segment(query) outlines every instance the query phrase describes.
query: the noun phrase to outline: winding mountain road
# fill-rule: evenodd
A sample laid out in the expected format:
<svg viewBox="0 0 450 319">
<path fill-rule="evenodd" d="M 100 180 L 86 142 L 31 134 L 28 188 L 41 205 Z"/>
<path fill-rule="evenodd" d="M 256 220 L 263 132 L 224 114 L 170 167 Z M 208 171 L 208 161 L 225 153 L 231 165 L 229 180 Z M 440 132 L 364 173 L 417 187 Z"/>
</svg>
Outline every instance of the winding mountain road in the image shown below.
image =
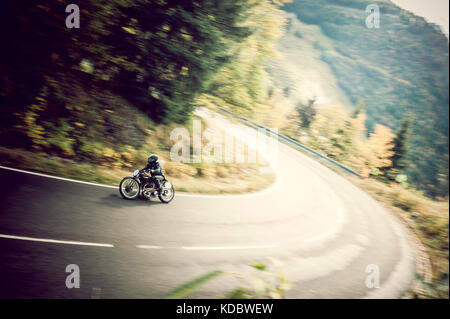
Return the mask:
<svg viewBox="0 0 450 319">
<path fill-rule="evenodd" d="M 223 270 L 227 273 L 209 283 L 193 294 L 192 298 L 212 298 L 243 283 L 234 273 L 246 274 L 250 263 L 259 262 L 270 264 L 271 259 L 276 259 L 294 287 L 287 293 L 287 298 L 398 298 L 405 292 L 414 276 L 414 249 L 410 246 L 406 228 L 378 203 L 364 192 L 339 175 L 303 154 L 279 142 L 275 184 L 266 189 L 253 194 L 231 195 L 200 195 L 176 193 L 174 200 L 169 204 L 139 200 L 129 201 L 121 199 L 117 187 L 83 183 L 0 167 L 0 298 L 162 298 L 172 289 L 178 285 L 213 270 Z M 81 288 L 68 289 L 64 283 L 68 274 L 65 270 L 70 263 L 80 267 Z M 380 273 L 380 288 L 366 287 L 368 265 L 376 265 Z M 227 120 L 216 118 L 217 124 L 222 126 Z M 226 122 L 239 130 L 238 125 Z"/>
</svg>

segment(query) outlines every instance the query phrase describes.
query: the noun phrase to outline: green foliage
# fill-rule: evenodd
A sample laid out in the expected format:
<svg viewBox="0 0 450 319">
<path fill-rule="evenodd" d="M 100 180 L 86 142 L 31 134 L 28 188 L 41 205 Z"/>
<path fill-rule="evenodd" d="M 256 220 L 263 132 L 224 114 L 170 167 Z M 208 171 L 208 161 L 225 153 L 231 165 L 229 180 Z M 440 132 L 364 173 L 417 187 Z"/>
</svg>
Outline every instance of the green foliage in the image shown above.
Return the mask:
<svg viewBox="0 0 450 319">
<path fill-rule="evenodd" d="M 256 271 L 246 276 L 245 284 L 234 289 L 225 295 L 225 298 L 230 299 L 255 299 L 264 298 L 279 299 L 284 298 L 287 291 L 291 289 L 291 282 L 285 277 L 284 273 L 280 268 L 275 266 L 279 262 L 273 260 L 275 265 L 269 267 L 262 263 L 256 263 L 250 266 Z"/>
<path fill-rule="evenodd" d="M 207 0 L 197 1 L 158 1 L 154 2 L 119 0 L 107 1 L 87 0 L 83 2 L 81 14 L 82 25 L 80 29 L 69 29 L 65 27 L 65 3 L 55 0 L 40 4 L 25 5 L 21 0 L 7 3 L 4 11 L 10 30 L 1 30 L 9 45 L 1 51 L 0 85 L 1 89 L 0 99 L 7 112 L 21 110 L 32 102 L 43 86 L 53 79 L 55 84 L 80 80 L 82 90 L 102 93 L 109 91 L 144 111 L 157 121 L 172 122 L 183 122 L 189 117 L 194 101 L 206 88 L 214 75 L 224 66 L 228 64 L 235 52 L 231 48 L 247 38 L 253 31 L 244 24 L 247 11 L 254 6 L 253 1 L 244 0 L 222 1 Z M 54 96 L 50 104 L 60 104 L 65 96 Z M 8 115 L 5 123 L 13 117 Z"/>
<path fill-rule="evenodd" d="M 415 277 L 421 284 L 423 288 L 424 294 L 427 298 L 439 298 L 439 297 L 434 289 L 434 288 L 431 283 L 430 283 L 421 275 L 417 273 L 416 273 Z M 414 297 L 416 298 L 420 298 L 422 296 L 415 295 Z"/>
<path fill-rule="evenodd" d="M 73 147 L 75 140 L 70 137 L 70 132 L 73 128 L 65 121 L 60 119 L 58 127 L 54 126 L 50 123 L 48 126 L 54 130 L 51 132 L 47 132 L 48 137 L 45 141 L 52 146 L 57 148 L 57 152 L 65 155 L 66 156 L 74 156 L 75 154 Z"/>
<path fill-rule="evenodd" d="M 408 175 L 400 174 L 396 176 L 395 181 L 403 185 L 407 185 L 407 180 L 408 180 L 407 176 Z"/>
<path fill-rule="evenodd" d="M 166 299 L 178 299 L 186 297 L 193 292 L 197 291 L 200 287 L 219 276 L 224 273 L 221 271 L 213 271 L 209 273 L 196 278 L 177 287 L 172 290 L 166 297 Z"/>
<path fill-rule="evenodd" d="M 133 33 L 118 30 L 113 36 L 125 39 L 123 46 L 115 49 L 119 52 L 127 52 L 127 60 L 136 61 L 136 67 L 119 74 L 116 82 L 118 90 L 125 82 L 127 89 L 122 94 L 135 105 L 147 111 L 155 120 L 167 122 L 184 122 L 192 109 L 194 100 L 205 90 L 215 73 L 230 61 L 232 56 L 231 47 L 250 35 L 250 29 L 242 25 L 246 12 L 252 5 L 247 1 L 217 1 L 205 0 L 197 2 L 185 2 L 171 1 L 155 3 L 140 2 L 123 10 L 128 19 L 123 22 L 132 26 Z"/>
<path fill-rule="evenodd" d="M 233 56 L 229 64 L 225 66 L 215 75 L 208 88 L 208 93 L 223 99 L 226 103 L 238 108 L 240 112 L 245 111 L 249 113 L 258 108 L 267 100 L 269 91 L 268 84 L 270 80 L 268 73 L 266 71 L 266 59 L 276 54 L 275 46 L 277 39 L 281 36 L 284 23 L 283 12 L 273 2 L 266 0 L 259 0 L 257 1 L 251 0 L 252 5 L 246 12 L 246 19 L 242 22 L 242 26 L 248 28 L 252 32 L 244 41 L 235 43 L 230 46 L 230 52 Z"/>
<path fill-rule="evenodd" d="M 366 157 L 361 154 L 363 150 L 361 144 L 366 141 L 361 140 L 361 135 L 365 133 L 365 129 L 363 122 L 365 119 L 365 113 L 360 114 L 354 118 L 349 117 L 345 111 L 338 107 L 320 108 L 314 116 L 314 120 L 310 124 L 310 128 L 297 133 L 301 135 L 297 138 L 303 143 L 335 160 L 350 166 L 357 170 L 359 170 L 368 164 L 363 161 Z"/>
<path fill-rule="evenodd" d="M 246 282 L 243 286 L 238 287 L 227 293 L 223 298 L 230 299 L 252 299 L 267 298 L 278 299 L 283 298 L 285 294 L 291 287 L 290 281 L 286 279 L 283 272 L 279 269 L 272 269 L 261 263 L 256 263 L 250 266 L 255 272 L 248 277 L 245 278 Z M 221 271 L 214 271 L 201 276 L 200 276 L 173 289 L 166 297 L 166 299 L 174 299 L 185 298 L 194 292 L 197 291 L 204 285 L 224 273 Z"/>
<path fill-rule="evenodd" d="M 255 268 L 255 269 L 263 271 L 264 270 L 266 270 L 267 266 L 265 264 L 261 263 L 255 263 L 250 266 L 254 268 Z"/>
<path fill-rule="evenodd" d="M 448 249 L 448 219 L 443 217 L 438 217 L 435 216 L 431 217 L 423 218 L 420 226 L 425 235 L 429 237 L 434 237 L 439 240 L 435 242 L 433 248 L 438 249 L 444 250 Z"/>
<path fill-rule="evenodd" d="M 80 63 L 80 67 L 81 71 L 91 74 L 94 72 L 94 68 L 92 63 L 89 61 L 85 59 L 83 59 Z"/>
</svg>

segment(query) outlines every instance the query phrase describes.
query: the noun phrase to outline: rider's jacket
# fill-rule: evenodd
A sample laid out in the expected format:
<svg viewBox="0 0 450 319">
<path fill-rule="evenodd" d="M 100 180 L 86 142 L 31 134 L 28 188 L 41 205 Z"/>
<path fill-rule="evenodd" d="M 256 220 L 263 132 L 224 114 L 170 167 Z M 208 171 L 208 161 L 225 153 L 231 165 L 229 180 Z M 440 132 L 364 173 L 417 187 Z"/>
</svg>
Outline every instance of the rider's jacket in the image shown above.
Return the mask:
<svg viewBox="0 0 450 319">
<path fill-rule="evenodd" d="M 158 161 L 157 161 L 153 163 L 147 163 L 146 167 L 143 169 L 150 172 L 152 176 L 155 175 L 160 175 L 162 174 L 161 167 Z"/>
</svg>

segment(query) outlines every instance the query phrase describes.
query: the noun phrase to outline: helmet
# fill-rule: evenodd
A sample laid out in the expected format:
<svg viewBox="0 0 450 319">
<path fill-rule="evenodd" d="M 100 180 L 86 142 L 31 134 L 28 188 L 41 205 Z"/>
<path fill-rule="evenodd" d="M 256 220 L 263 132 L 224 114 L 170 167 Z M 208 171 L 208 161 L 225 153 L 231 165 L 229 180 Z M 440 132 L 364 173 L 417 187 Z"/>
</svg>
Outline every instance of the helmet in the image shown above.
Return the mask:
<svg viewBox="0 0 450 319">
<path fill-rule="evenodd" d="M 158 159 L 158 156 L 154 154 L 151 154 L 148 158 L 148 163 L 153 164 L 151 163 L 155 163 Z"/>
</svg>

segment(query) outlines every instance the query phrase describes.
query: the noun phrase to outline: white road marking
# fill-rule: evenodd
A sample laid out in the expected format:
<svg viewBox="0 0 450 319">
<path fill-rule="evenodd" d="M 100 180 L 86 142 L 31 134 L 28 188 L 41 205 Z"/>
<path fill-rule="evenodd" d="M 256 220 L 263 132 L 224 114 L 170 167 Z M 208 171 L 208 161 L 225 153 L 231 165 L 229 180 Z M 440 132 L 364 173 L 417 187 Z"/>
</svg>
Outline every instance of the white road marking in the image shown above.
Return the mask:
<svg viewBox="0 0 450 319">
<path fill-rule="evenodd" d="M 252 249 L 258 249 L 273 248 L 280 247 L 277 245 L 259 245 L 257 246 L 185 246 L 181 247 L 181 249 L 188 250 L 233 250 Z"/>
<path fill-rule="evenodd" d="M 137 248 L 148 249 L 159 249 L 164 248 L 160 246 L 148 245 L 136 245 Z"/>
<path fill-rule="evenodd" d="M 107 247 L 114 247 L 114 245 L 101 243 L 82 242 L 76 241 L 71 241 L 57 240 L 40 238 L 36 238 L 19 236 L 0 234 L 0 238 L 11 239 L 19 240 L 32 241 L 39 242 L 56 243 L 60 244 L 81 245 L 88 246 Z"/>
<path fill-rule="evenodd" d="M 20 240 L 40 242 L 55 243 L 63 244 L 80 245 L 88 246 L 107 247 L 115 247 L 111 244 L 97 243 L 86 242 L 72 241 L 57 240 L 51 239 L 38 238 L 19 236 L 0 234 L 0 238 Z M 273 248 L 280 247 L 277 245 L 261 245 L 257 246 L 190 246 L 174 247 L 175 249 L 192 250 L 231 250 L 254 249 Z M 136 245 L 137 248 L 146 249 L 154 249 L 173 248 L 171 247 L 165 247 L 153 245 Z"/>
</svg>

